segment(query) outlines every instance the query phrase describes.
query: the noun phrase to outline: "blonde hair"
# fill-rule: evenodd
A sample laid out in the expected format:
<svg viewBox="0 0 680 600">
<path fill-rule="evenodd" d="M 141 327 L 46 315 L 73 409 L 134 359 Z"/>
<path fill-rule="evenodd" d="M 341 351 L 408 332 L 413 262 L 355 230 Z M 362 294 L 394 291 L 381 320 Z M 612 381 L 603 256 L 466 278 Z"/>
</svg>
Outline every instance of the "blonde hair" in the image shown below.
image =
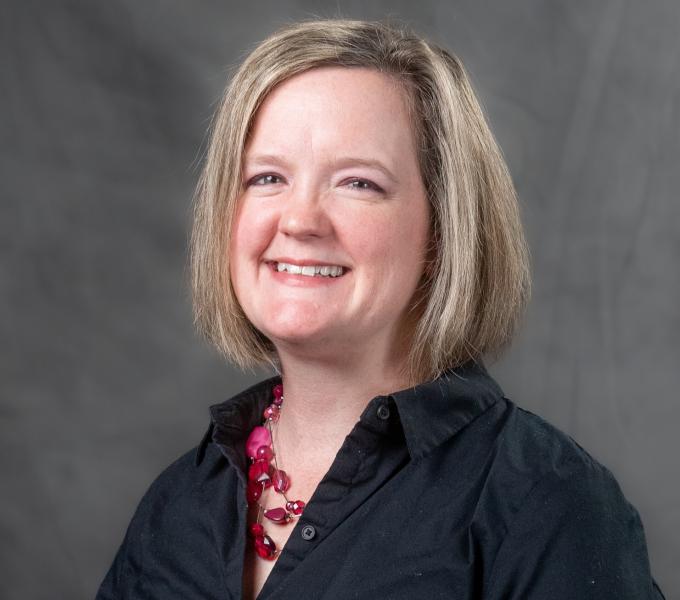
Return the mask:
<svg viewBox="0 0 680 600">
<path fill-rule="evenodd" d="M 332 19 L 299 22 L 282 28 L 260 43 L 241 64 L 227 87 L 214 119 L 204 167 L 196 190 L 191 250 L 191 264 L 195 322 L 200 330 L 226 357 L 244 369 L 268 363 L 277 367 L 275 346 L 248 321 L 236 298 L 229 274 L 229 247 L 233 216 L 241 189 L 243 152 L 255 113 L 273 87 L 287 78 L 317 66 L 369 67 L 394 78 L 403 85 L 414 124 L 421 174 L 431 207 L 433 256 L 424 277 L 417 322 L 409 344 L 406 368 L 412 384 L 435 378 L 444 370 L 488 354 L 496 354 L 510 341 L 529 295 L 530 283 L 528 257 L 514 187 L 500 150 L 488 126 L 462 64 L 454 55 L 405 29 L 381 22 Z"/>
</svg>

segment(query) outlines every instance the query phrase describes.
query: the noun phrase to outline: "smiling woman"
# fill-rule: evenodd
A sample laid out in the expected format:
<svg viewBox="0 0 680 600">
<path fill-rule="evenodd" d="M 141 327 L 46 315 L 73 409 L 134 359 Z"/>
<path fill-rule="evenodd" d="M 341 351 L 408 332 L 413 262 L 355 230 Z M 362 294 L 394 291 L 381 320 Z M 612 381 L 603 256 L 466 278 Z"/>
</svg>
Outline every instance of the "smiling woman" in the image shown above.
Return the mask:
<svg viewBox="0 0 680 600">
<path fill-rule="evenodd" d="M 460 62 L 447 51 L 412 34 L 374 23 L 329 20 L 293 25 L 266 40 L 248 56 L 228 86 L 214 122 L 213 136 L 197 198 L 193 250 L 193 281 L 197 323 L 204 333 L 231 360 L 244 368 L 265 362 L 282 371 L 281 356 L 272 340 L 246 318 L 232 280 L 232 232 L 238 212 L 249 209 L 252 197 L 285 197 L 288 208 L 310 200 L 309 193 L 361 196 L 337 217 L 349 218 L 352 206 L 366 211 L 356 219 L 374 236 L 379 232 L 368 220 L 377 214 L 402 211 L 399 252 L 415 259 L 404 242 L 418 235 L 417 213 L 405 217 L 407 200 L 425 196 L 429 222 L 421 277 L 407 314 L 408 326 L 397 341 L 406 356 L 390 363 L 410 385 L 436 378 L 444 369 L 499 350 L 510 341 L 528 294 L 529 283 L 527 255 L 512 181 Z M 327 215 L 328 201 L 317 202 L 305 219 Z"/>
<path fill-rule="evenodd" d="M 412 339 L 413 331 L 405 331 L 410 304 L 423 274 L 430 226 L 429 207 L 420 174 L 413 132 L 403 91 L 388 76 L 371 69 L 335 67 L 314 68 L 283 81 L 270 92 L 258 110 L 245 149 L 243 186 L 231 234 L 230 263 L 233 290 L 248 321 L 276 347 L 276 356 L 299 360 L 313 357 L 316 364 L 325 359 L 330 365 L 341 356 L 346 370 L 356 370 L 371 356 L 373 370 L 385 372 L 401 366 L 390 350 L 400 334 Z M 334 278 L 308 277 L 325 266 L 342 275 Z M 262 161 L 265 151 L 287 159 Z M 277 265 L 292 265 L 280 271 Z M 400 174 L 388 178 L 385 173 Z"/>
<path fill-rule="evenodd" d="M 450 53 L 406 31 L 378 23 L 327 19 L 288 26 L 261 43 L 244 62 L 228 86 L 215 120 L 207 159 L 197 192 L 192 257 L 196 320 L 201 330 L 230 360 L 243 367 L 270 363 L 278 374 L 211 409 L 212 422 L 200 446 L 169 467 L 144 496 L 98 598 L 431 598 L 544 599 L 662 597 L 650 574 L 642 524 L 610 473 L 567 436 L 509 401 L 486 371 L 481 360 L 508 344 L 529 293 L 528 260 L 512 181 L 459 60 Z"/>
</svg>

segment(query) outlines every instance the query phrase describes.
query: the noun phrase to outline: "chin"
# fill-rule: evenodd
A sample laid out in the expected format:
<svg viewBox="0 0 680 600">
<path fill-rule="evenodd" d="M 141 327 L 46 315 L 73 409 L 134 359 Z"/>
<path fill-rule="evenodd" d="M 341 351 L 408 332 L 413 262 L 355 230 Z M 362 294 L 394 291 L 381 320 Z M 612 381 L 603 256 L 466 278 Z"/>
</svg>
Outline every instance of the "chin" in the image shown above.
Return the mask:
<svg viewBox="0 0 680 600">
<path fill-rule="evenodd" d="M 286 338 L 307 337 L 322 334 L 324 330 L 333 329 L 334 319 L 327 311 L 319 310 L 319 305 L 315 303 L 300 303 L 282 302 L 274 305 L 262 306 L 259 312 L 258 324 L 269 336 Z"/>
<path fill-rule="evenodd" d="M 322 329 L 321 331 L 302 326 L 298 327 L 291 326 L 287 327 L 281 327 L 266 329 L 266 336 L 275 343 L 291 344 L 298 345 L 307 343 L 312 344 L 318 343 L 327 339 Z"/>
<path fill-rule="evenodd" d="M 316 347 L 316 348 L 328 346 L 334 337 L 332 328 L 318 324 L 313 324 L 306 321 L 302 320 L 300 321 L 290 321 L 275 324 L 269 323 L 261 329 L 269 339 L 276 345 L 286 345 L 298 347 L 308 346 L 311 348 Z"/>
</svg>

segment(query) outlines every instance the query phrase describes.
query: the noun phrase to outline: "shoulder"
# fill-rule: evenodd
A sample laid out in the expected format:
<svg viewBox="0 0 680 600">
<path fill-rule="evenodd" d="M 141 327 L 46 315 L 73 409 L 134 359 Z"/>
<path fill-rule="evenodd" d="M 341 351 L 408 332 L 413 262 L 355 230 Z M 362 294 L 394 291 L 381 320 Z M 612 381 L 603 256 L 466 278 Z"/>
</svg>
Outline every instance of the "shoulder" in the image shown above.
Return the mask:
<svg viewBox="0 0 680 600">
<path fill-rule="evenodd" d="M 589 482 L 591 493 L 595 494 L 599 491 L 608 491 L 613 487 L 618 489 L 618 484 L 610 471 L 570 436 L 539 416 L 516 405 L 509 400 L 504 399 L 506 413 L 496 441 L 498 450 L 497 457 L 500 475 L 504 474 L 513 479 L 518 488 L 518 500 L 522 500 L 521 496 L 529 494 L 537 487 L 553 486 L 584 487 L 584 483 Z"/>
<path fill-rule="evenodd" d="M 485 499 L 492 503 L 501 521 L 500 543 L 490 573 L 489 586 L 499 596 L 516 598 L 551 597 L 609 598 L 614 590 L 617 598 L 655 598 L 649 567 L 644 530 L 636 509 L 629 503 L 612 473 L 569 436 L 538 416 L 507 401 L 507 414 L 497 439 L 494 478 L 488 482 L 492 493 Z"/>
<path fill-rule="evenodd" d="M 634 508 L 626 499 L 615 477 L 611 471 L 568 435 L 538 416 L 515 405 L 511 405 L 512 414 L 507 423 L 500 440 L 499 461 L 502 467 L 500 471 L 514 480 L 516 492 L 513 496 L 514 504 L 506 522 L 507 529 L 511 533 L 518 517 L 532 504 L 535 519 L 539 521 L 542 517 L 554 519 L 564 514 L 570 514 L 576 521 L 585 522 L 589 519 L 621 519 L 638 518 Z"/>
<path fill-rule="evenodd" d="M 152 481 L 142 498 L 135 514 L 135 518 L 144 517 L 147 512 L 157 513 L 156 509 L 160 506 L 167 507 L 181 499 L 196 493 L 199 487 L 200 471 L 196 464 L 195 458 L 198 447 L 194 447 L 166 466 Z"/>
<path fill-rule="evenodd" d="M 638 513 L 625 497 L 620 485 L 611 471 L 568 435 L 542 418 L 507 401 L 507 416 L 496 441 L 497 449 L 494 464 L 494 479 L 490 487 L 502 509 L 503 528 L 511 535 L 530 505 L 534 521 L 565 519 L 561 525 L 565 527 L 589 523 L 591 527 L 635 523 L 636 535 L 641 529 Z"/>
<path fill-rule="evenodd" d="M 138 531 L 143 528 L 153 532 L 155 537 L 162 536 L 172 536 L 174 531 L 187 525 L 188 522 L 204 518 L 206 505 L 211 503 L 215 495 L 232 492 L 236 482 L 235 473 L 215 444 L 195 446 L 172 462 L 156 476 L 141 499 L 130 523 L 130 529 Z M 200 451 L 201 461 L 197 460 L 197 455 Z"/>
<path fill-rule="evenodd" d="M 227 501 L 224 495 L 233 494 L 232 479 L 218 450 L 211 443 L 205 452 L 205 459 L 198 464 L 196 460 L 197 447 L 185 453 L 164 469 L 153 481 L 141 499 L 130 522 L 123 541 L 99 590 L 96 600 L 104 600 L 150 594 L 157 576 L 161 582 L 167 572 L 172 573 L 172 581 L 179 582 L 204 565 L 212 554 L 213 515 L 210 510 L 210 496 Z M 212 597 L 208 590 L 218 585 L 219 569 L 211 569 L 204 574 L 203 580 L 206 590 L 201 597 Z M 177 597 L 164 589 L 164 598 Z"/>
</svg>

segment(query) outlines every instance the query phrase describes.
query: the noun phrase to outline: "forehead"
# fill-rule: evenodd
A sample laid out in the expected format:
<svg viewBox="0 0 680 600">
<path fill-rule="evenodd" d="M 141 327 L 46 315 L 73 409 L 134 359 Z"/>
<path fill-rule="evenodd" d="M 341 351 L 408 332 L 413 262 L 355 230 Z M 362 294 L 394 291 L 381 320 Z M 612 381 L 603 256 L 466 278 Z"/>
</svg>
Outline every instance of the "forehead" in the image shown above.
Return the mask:
<svg viewBox="0 0 680 600">
<path fill-rule="evenodd" d="M 401 154 L 415 151 L 406 92 L 402 84 L 393 77 L 368 68 L 330 66 L 311 69 L 287 79 L 276 86 L 266 97 L 255 115 L 246 147 L 246 153 L 271 151 L 274 144 L 282 151 L 305 148 L 323 152 L 342 146 L 343 151 L 379 152 L 383 154 Z"/>
</svg>

